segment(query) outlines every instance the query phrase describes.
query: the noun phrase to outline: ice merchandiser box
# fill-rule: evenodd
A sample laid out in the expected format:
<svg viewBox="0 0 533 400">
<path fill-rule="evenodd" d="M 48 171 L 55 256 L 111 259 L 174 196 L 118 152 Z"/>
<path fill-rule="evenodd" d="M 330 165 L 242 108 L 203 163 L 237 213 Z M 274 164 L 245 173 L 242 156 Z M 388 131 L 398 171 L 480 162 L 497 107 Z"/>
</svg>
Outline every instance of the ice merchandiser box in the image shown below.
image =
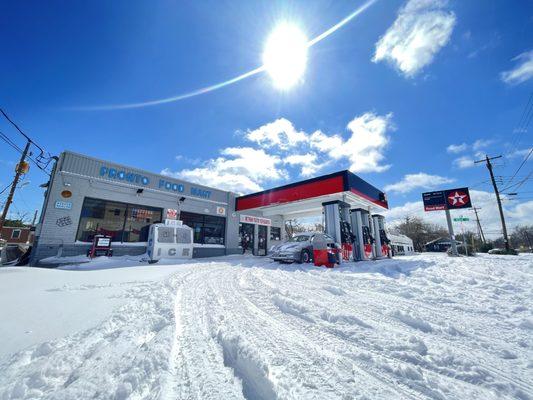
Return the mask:
<svg viewBox="0 0 533 400">
<path fill-rule="evenodd" d="M 156 262 L 163 258 L 178 259 L 185 259 L 192 258 L 193 250 L 193 232 L 192 228 L 182 224 L 182 221 L 172 221 L 172 224 L 157 223 L 150 226 L 148 241 L 147 252 L 150 262 Z"/>
</svg>

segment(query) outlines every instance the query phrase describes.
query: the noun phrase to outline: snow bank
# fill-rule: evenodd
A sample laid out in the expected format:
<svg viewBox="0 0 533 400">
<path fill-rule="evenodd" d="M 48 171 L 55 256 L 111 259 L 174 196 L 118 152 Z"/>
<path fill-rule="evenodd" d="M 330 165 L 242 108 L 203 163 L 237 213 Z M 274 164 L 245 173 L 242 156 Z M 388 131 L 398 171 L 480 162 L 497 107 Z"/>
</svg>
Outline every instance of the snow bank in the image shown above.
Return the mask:
<svg viewBox="0 0 533 400">
<path fill-rule="evenodd" d="M 143 266 L 138 260 L 98 260 L 83 271 L 33 270 L 26 268 L 0 268 L 0 301 L 11 306 L 0 309 L 0 339 L 9 346 L 0 353 L 0 399 L 72 398 L 121 399 L 337 399 L 341 398 L 392 399 L 415 398 L 444 399 L 533 399 L 531 379 L 532 360 L 532 256 L 455 258 L 432 254 L 354 264 L 331 270 L 304 265 L 280 265 L 263 258 L 235 256 L 170 265 Z M 13 343 L 11 337 L 25 338 Z"/>
</svg>

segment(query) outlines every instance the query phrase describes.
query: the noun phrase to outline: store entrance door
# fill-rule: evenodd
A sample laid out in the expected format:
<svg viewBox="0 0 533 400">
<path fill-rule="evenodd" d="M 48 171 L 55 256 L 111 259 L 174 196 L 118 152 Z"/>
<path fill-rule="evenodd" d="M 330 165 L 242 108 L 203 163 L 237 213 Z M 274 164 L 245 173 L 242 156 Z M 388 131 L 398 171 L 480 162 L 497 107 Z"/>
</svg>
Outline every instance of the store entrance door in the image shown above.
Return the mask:
<svg viewBox="0 0 533 400">
<path fill-rule="evenodd" d="M 258 255 L 261 256 L 266 256 L 267 252 L 267 226 L 263 225 L 259 225 L 258 228 Z"/>
<path fill-rule="evenodd" d="M 246 223 L 241 223 L 239 227 L 240 239 L 240 245 L 242 249 L 242 254 L 253 254 L 254 244 L 254 225 Z"/>
</svg>

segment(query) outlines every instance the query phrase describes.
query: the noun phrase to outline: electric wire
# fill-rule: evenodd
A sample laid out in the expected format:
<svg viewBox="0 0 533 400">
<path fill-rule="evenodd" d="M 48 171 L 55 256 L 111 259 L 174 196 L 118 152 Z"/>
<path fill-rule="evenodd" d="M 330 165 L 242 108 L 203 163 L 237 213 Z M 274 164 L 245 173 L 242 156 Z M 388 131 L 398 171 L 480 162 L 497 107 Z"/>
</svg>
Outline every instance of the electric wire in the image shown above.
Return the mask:
<svg viewBox="0 0 533 400">
<path fill-rule="evenodd" d="M 524 159 L 510 179 L 507 183 L 507 187 L 501 190 L 503 191 L 511 187 L 510 183 L 511 184 L 514 178 L 525 164 L 533 152 L 533 147 L 532 147 L 529 152 Z"/>
<path fill-rule="evenodd" d="M 34 158 L 31 157 L 31 155 L 28 156 L 38 167 L 49 174 L 46 170 L 53 159 L 53 157 L 27 135 L 9 116 L 1 107 L 0 112 L 3 116 L 28 142 L 39 150 L 39 154 Z M 17 147 L 19 152 L 23 152 L 19 147 L 4 134 L 2 132 L 2 136 L 7 140 L 11 142 L 12 146 Z"/>
</svg>

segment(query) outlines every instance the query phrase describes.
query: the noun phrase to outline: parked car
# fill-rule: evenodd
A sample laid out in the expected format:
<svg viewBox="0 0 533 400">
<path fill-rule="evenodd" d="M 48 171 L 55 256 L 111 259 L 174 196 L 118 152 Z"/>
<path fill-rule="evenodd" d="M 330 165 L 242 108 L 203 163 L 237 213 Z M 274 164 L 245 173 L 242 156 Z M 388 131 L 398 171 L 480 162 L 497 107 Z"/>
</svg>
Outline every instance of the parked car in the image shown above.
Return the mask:
<svg viewBox="0 0 533 400">
<path fill-rule="evenodd" d="M 495 248 L 488 251 L 488 254 L 503 255 L 517 255 L 518 253 L 518 251 L 514 249 L 510 249 L 508 253 L 505 248 Z"/>
<path fill-rule="evenodd" d="M 270 251 L 270 258 L 276 261 L 283 262 L 310 263 L 313 259 L 313 243 L 315 240 L 323 242 L 333 243 L 338 248 L 340 248 L 340 244 L 336 243 L 332 237 L 324 233 L 318 232 L 306 232 L 295 234 L 294 236 L 283 243 L 272 247 Z"/>
</svg>

